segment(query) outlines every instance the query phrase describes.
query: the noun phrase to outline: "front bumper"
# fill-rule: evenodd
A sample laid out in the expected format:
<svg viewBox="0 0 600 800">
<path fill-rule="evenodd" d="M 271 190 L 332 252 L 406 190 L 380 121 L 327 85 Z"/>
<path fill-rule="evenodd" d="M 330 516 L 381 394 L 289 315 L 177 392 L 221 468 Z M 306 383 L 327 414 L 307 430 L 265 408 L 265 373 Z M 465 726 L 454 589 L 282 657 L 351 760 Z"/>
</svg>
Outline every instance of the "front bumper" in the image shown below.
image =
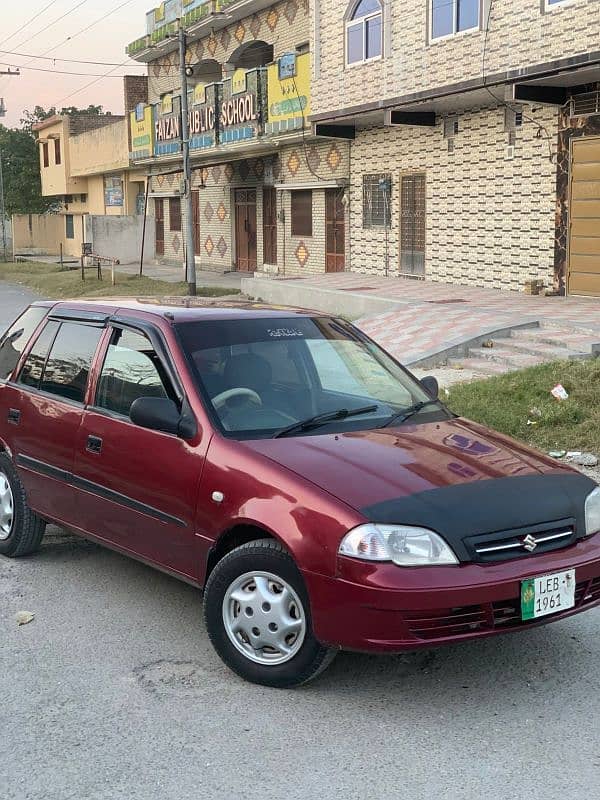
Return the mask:
<svg viewBox="0 0 600 800">
<path fill-rule="evenodd" d="M 463 564 L 457 567 L 401 568 L 389 563 L 370 563 L 343 557 L 338 558 L 338 576 L 333 578 L 311 573 L 303 573 L 309 593 L 315 635 L 322 642 L 347 650 L 392 652 L 429 647 L 516 630 L 521 630 L 563 618 L 600 604 L 600 534 L 563 550 L 492 564 Z M 572 568 L 576 570 L 575 607 L 564 612 L 525 622 L 521 621 L 520 598 L 522 580 Z"/>
</svg>

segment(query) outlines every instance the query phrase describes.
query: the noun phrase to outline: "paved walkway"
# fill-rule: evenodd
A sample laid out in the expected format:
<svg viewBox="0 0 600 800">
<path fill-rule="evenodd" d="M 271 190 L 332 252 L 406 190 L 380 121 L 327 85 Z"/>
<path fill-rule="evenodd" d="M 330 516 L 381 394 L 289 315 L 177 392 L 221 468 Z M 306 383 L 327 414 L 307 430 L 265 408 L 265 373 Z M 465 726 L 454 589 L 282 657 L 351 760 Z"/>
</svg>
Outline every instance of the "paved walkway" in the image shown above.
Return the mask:
<svg viewBox="0 0 600 800">
<path fill-rule="evenodd" d="M 385 278 L 353 273 L 339 273 L 296 279 L 274 280 L 255 278 L 256 295 L 267 301 L 284 302 L 341 314 L 350 314 L 364 331 L 406 364 L 426 363 L 428 359 L 471 340 L 521 325 L 532 326 L 543 323 L 562 328 L 584 329 L 600 336 L 600 299 L 573 297 L 537 297 L 521 293 L 398 278 Z M 242 281 L 243 290 L 251 294 L 252 281 Z"/>
</svg>

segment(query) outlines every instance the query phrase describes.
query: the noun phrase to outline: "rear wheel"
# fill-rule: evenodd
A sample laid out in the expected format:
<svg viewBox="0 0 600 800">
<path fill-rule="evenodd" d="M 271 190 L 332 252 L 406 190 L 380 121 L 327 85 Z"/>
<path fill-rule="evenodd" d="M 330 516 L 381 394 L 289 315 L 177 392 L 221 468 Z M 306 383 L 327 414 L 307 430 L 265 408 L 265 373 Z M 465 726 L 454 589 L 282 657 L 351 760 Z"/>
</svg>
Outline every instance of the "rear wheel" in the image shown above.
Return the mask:
<svg viewBox="0 0 600 800">
<path fill-rule="evenodd" d="M 10 458 L 4 453 L 0 453 L 0 555 L 12 557 L 18 557 L 28 555 L 34 552 L 39 548 L 45 529 L 45 523 L 35 514 L 28 507 L 23 486 Z"/>
<path fill-rule="evenodd" d="M 321 645 L 313 635 L 308 597 L 301 575 L 289 553 L 275 540 L 264 539 L 245 544 L 228 553 L 215 567 L 206 585 L 204 603 L 204 613 L 207 630 L 212 643 L 222 660 L 234 671 L 248 681 L 278 688 L 288 688 L 300 685 L 314 678 L 331 663 L 337 651 Z"/>
</svg>

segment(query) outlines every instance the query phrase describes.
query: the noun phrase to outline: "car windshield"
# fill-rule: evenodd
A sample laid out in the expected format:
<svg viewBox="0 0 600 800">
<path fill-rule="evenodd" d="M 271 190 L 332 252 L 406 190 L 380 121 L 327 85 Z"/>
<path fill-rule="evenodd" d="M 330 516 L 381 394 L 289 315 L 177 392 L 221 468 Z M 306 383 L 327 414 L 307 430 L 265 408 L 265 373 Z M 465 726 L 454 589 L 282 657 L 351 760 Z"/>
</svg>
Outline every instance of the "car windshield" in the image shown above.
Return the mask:
<svg viewBox="0 0 600 800">
<path fill-rule="evenodd" d="M 255 318 L 231 320 L 210 320 L 178 324 L 178 333 L 203 395 L 210 401 L 214 414 L 224 433 L 240 438 L 294 435 L 378 428 L 395 418 L 398 424 L 404 410 L 413 409 L 413 414 L 438 418 L 447 416 L 441 405 L 434 403 L 421 386 L 385 352 L 344 321 L 330 318 L 297 317 L 293 318 Z"/>
</svg>

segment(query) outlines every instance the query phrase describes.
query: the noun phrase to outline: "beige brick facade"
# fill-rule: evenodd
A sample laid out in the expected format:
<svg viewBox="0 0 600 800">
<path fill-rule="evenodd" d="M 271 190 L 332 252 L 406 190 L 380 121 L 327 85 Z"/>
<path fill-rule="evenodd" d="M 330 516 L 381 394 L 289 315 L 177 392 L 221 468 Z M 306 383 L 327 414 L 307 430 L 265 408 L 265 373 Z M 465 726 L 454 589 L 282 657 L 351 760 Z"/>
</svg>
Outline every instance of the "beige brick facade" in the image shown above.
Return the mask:
<svg viewBox="0 0 600 800">
<path fill-rule="evenodd" d="M 454 138 L 454 151 L 450 154 L 441 124 L 434 128 L 376 128 L 359 132 L 352 148 L 352 169 L 350 199 L 350 246 L 352 271 L 385 275 L 386 231 L 382 228 L 363 228 L 362 177 L 370 173 L 389 173 L 392 179 L 391 200 L 391 226 L 387 232 L 390 276 L 400 271 L 400 187 L 402 174 L 417 172 L 425 173 L 426 200 L 425 278 L 433 280 L 522 290 L 525 280 L 540 279 L 551 288 L 553 275 L 556 166 L 550 161 L 548 140 L 535 138 L 537 127 L 525 119 L 516 136 L 514 157 L 507 157 L 507 134 L 504 128 L 504 108 L 471 110 L 458 116 L 459 131 Z M 535 119 L 555 135 L 558 123 L 557 112 L 546 108 L 536 113 Z"/>
</svg>

